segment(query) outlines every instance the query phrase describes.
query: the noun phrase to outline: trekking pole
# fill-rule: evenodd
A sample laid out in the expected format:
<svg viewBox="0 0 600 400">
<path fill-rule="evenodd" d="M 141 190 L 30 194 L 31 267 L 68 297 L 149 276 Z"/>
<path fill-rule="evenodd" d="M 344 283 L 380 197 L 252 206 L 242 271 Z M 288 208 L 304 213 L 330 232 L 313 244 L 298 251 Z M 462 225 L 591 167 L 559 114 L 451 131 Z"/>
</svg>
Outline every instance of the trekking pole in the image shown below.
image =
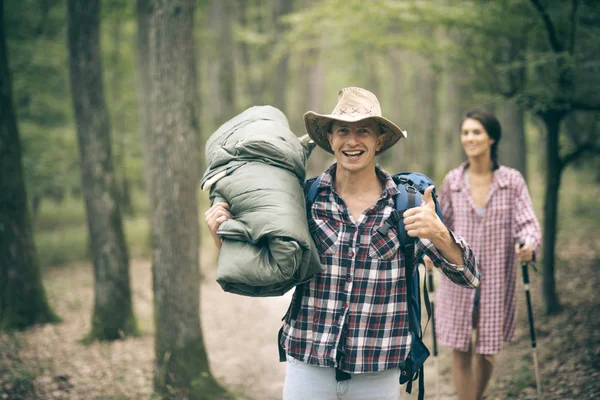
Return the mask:
<svg viewBox="0 0 600 400">
<path fill-rule="evenodd" d="M 436 399 L 440 398 L 439 371 L 439 365 L 437 344 L 436 335 L 435 312 L 435 302 L 434 279 L 434 274 L 433 269 L 427 270 L 428 280 L 428 288 L 431 307 L 432 332 L 433 344 L 433 353 L 435 361 L 436 379 Z"/>
<path fill-rule="evenodd" d="M 529 288 L 528 262 L 521 262 L 522 273 L 526 299 L 531 340 L 532 350 L 532 355 L 533 359 L 536 382 L 537 395 L 538 399 L 541 399 L 541 386 L 537 355 L 536 338 L 531 299 Z M 522 249 L 525 243 L 521 240 L 519 244 Z"/>
</svg>

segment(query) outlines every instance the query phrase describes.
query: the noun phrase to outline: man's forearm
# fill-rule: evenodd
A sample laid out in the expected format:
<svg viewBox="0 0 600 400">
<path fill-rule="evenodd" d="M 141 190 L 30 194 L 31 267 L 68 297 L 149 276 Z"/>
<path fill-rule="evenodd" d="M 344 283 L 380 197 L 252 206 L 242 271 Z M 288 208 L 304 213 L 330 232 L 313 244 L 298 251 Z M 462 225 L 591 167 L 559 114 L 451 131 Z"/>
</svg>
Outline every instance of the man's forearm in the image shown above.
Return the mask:
<svg viewBox="0 0 600 400">
<path fill-rule="evenodd" d="M 433 244 L 443 257 L 450 262 L 454 264 L 459 266 L 464 264 L 462 248 L 455 242 L 450 234 L 446 228 L 436 239 L 432 240 Z"/>
</svg>

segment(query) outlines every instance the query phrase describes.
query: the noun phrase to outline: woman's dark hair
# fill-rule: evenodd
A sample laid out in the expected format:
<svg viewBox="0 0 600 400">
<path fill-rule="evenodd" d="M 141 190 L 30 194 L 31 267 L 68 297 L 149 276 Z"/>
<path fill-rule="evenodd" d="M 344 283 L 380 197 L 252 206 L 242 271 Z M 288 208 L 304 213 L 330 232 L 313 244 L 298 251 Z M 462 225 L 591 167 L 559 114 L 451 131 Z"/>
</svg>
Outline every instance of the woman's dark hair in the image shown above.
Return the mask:
<svg viewBox="0 0 600 400">
<path fill-rule="evenodd" d="M 499 168 L 498 159 L 498 145 L 501 138 L 502 132 L 500 123 L 496 117 L 492 113 L 479 109 L 474 109 L 467 113 L 461 122 L 461 130 L 462 128 L 462 124 L 467 119 L 472 119 L 478 121 L 484 128 L 491 139 L 494 139 L 491 149 L 491 157 L 493 164 L 493 168 L 494 170 Z"/>
</svg>

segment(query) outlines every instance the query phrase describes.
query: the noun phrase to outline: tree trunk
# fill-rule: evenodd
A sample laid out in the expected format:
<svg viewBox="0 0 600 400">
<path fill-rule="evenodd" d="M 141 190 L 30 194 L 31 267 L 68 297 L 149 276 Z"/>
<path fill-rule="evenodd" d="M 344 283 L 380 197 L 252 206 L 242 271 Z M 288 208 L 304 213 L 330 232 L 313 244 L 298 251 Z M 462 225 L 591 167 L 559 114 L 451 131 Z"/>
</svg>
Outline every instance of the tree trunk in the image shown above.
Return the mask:
<svg viewBox="0 0 600 400">
<path fill-rule="evenodd" d="M 128 259 L 128 255 L 117 194 L 111 147 L 110 121 L 104 98 L 99 36 L 100 0 L 81 1 L 68 0 L 68 33 L 70 84 L 78 137 L 83 194 L 85 201 L 91 253 L 94 268 L 95 286 L 94 307 L 91 331 L 87 339 L 113 340 L 136 332 L 136 325 L 132 310 Z"/>
<path fill-rule="evenodd" d="M 232 10 L 231 0 L 211 0 L 211 17 L 212 31 L 216 34 L 214 39 L 216 56 L 213 62 L 209 65 L 213 69 L 212 74 L 215 78 L 212 83 L 215 86 L 214 91 L 214 98 L 212 102 L 214 109 L 214 126 L 219 126 L 234 116 L 236 111 L 235 100 L 235 77 L 233 43 Z"/>
<path fill-rule="evenodd" d="M 413 132 L 408 123 L 408 119 L 405 111 L 407 106 L 407 102 L 410 98 L 410 92 L 407 88 L 405 76 L 406 74 L 406 54 L 398 50 L 392 50 L 389 54 L 388 60 L 389 64 L 391 80 L 391 93 L 389 109 L 390 119 L 396 123 L 400 128 L 408 132 L 408 138 L 402 139 L 388 151 L 392 152 L 393 158 L 398 161 L 400 165 L 392 165 L 392 168 L 401 169 L 403 163 L 409 153 L 407 148 L 408 140 Z"/>
<path fill-rule="evenodd" d="M 42 282 L 27 205 L 27 201 L 22 160 L 21 146 L 12 97 L 12 88 L 9 72 L 7 49 L 4 29 L 3 0 L 0 0 L 0 172 L 0 209 L 0 331 L 7 330 L 23 329 L 35 324 L 59 321 L 48 305 Z"/>
<path fill-rule="evenodd" d="M 519 170 L 525 179 L 527 179 L 526 150 L 526 141 L 524 123 L 524 111 L 511 102 L 505 101 L 502 105 L 500 119 L 502 126 L 502 138 L 499 144 L 499 163 Z"/>
<path fill-rule="evenodd" d="M 444 79 L 443 83 L 444 91 L 444 98 L 441 115 L 440 124 L 440 130 L 445 151 L 443 164 L 445 171 L 455 168 L 466 159 L 460 141 L 460 125 L 464 116 L 469 109 L 468 102 L 472 94 L 466 85 L 464 71 L 449 71 L 444 74 Z"/>
<path fill-rule="evenodd" d="M 322 102 L 324 65 L 320 59 L 320 52 L 316 48 L 307 52 L 306 56 L 303 60 L 302 72 L 305 77 L 298 82 L 302 85 L 301 92 L 304 106 L 302 108 L 305 112 L 310 110 L 320 113 L 325 113 L 330 112 L 324 110 Z M 315 176 L 321 174 L 328 164 L 332 157 L 329 153 L 319 147 L 312 152 L 307 164 L 308 176 Z M 305 132 L 305 127 L 302 125 L 302 132 Z M 303 120 L 301 118 L 302 124 L 304 124 Z"/>
<path fill-rule="evenodd" d="M 144 185 L 148 194 L 152 193 L 152 181 L 150 173 L 150 169 L 151 163 L 148 137 L 151 124 L 149 115 L 151 87 L 152 83 L 150 76 L 149 65 L 149 24 L 150 12 L 148 0 L 137 0 L 137 22 L 136 55 L 137 91 L 137 123 L 138 137 L 140 141 L 143 152 L 143 163 Z M 153 207 L 149 205 L 149 211 Z"/>
<path fill-rule="evenodd" d="M 153 244 L 152 257 L 156 333 L 155 348 L 156 361 L 154 384 L 156 391 L 171 398 L 207 399 L 226 398 L 226 394 L 211 375 L 201 330 L 199 310 L 199 290 L 200 286 L 198 209 L 196 195 L 200 172 L 199 125 L 195 54 L 193 34 L 195 0 L 150 0 L 149 66 L 152 89 L 150 104 L 151 126 L 146 139 L 150 150 L 152 189 L 151 195 Z"/>
<path fill-rule="evenodd" d="M 540 115 L 545 125 L 547 133 L 546 164 L 546 190 L 544 204 L 543 254 L 543 293 L 545 310 L 547 314 L 554 314 L 559 312 L 561 307 L 556 289 L 555 274 L 555 245 L 557 229 L 557 218 L 559 195 L 560 180 L 562 171 L 559 150 L 559 138 L 560 122 L 564 115 L 560 112 L 550 110 Z"/>
<path fill-rule="evenodd" d="M 115 162 L 118 173 L 117 186 L 118 198 L 120 209 L 126 214 L 132 216 L 134 212 L 132 204 L 127 175 L 126 160 L 127 147 L 125 137 L 126 133 L 122 123 L 123 117 L 123 111 L 119 106 L 119 101 L 121 96 L 122 74 L 120 65 L 121 59 L 121 39 L 123 27 L 123 22 L 120 17 L 116 17 L 112 24 L 112 44 L 114 49 L 111 56 L 111 63 L 113 68 L 113 72 L 111 82 L 111 91 L 112 103 L 118 106 L 113 109 L 113 125 L 118 133 L 115 140 L 115 147 L 116 151 L 115 158 Z"/>
<path fill-rule="evenodd" d="M 287 115 L 287 93 L 289 85 L 288 78 L 289 58 L 286 53 L 279 61 L 276 68 L 275 75 L 273 105 L 281 110 L 285 114 Z M 292 0 L 276 0 L 275 13 L 276 38 L 282 38 L 285 32 L 284 24 L 280 21 L 282 17 L 292 12 Z"/>
<path fill-rule="evenodd" d="M 415 64 L 416 69 L 414 79 L 416 92 L 415 95 L 415 114 L 417 130 L 408 138 L 418 144 L 418 148 L 412 147 L 414 151 L 411 153 L 417 156 L 413 170 L 422 171 L 429 177 L 434 178 L 436 167 L 436 149 L 438 125 L 438 105 L 437 96 L 438 86 L 437 75 L 426 60 L 421 57 L 417 57 Z"/>
</svg>

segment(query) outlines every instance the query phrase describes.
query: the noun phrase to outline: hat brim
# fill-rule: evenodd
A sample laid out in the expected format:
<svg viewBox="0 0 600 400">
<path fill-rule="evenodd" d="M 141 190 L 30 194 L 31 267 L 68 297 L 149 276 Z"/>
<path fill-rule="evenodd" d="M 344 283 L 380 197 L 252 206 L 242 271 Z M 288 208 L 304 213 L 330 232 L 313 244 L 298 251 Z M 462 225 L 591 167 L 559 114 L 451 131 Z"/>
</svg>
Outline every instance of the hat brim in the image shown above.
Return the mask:
<svg viewBox="0 0 600 400">
<path fill-rule="evenodd" d="M 375 155 L 379 155 L 395 144 L 399 139 L 407 137 L 407 132 L 401 129 L 391 121 L 383 117 L 377 116 L 346 117 L 337 115 L 325 114 L 319 114 L 312 111 L 304 113 L 304 121 L 307 132 L 313 141 L 320 147 L 329 153 L 333 154 L 327 135 L 329 125 L 332 121 L 347 122 L 357 122 L 369 119 L 373 119 L 378 123 L 382 130 L 382 135 L 385 135 L 384 142 L 381 148 Z"/>
</svg>

